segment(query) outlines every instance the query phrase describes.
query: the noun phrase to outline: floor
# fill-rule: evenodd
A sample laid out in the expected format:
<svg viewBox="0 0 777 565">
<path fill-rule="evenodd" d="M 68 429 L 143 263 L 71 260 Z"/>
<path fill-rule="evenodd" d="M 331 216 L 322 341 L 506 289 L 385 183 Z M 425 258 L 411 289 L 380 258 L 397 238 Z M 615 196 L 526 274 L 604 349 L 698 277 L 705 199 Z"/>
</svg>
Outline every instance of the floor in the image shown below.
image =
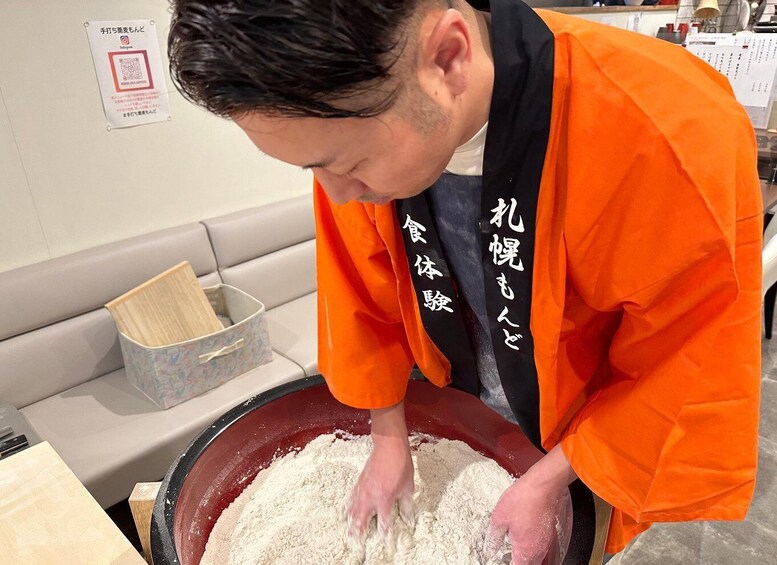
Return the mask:
<svg viewBox="0 0 777 565">
<path fill-rule="evenodd" d="M 759 460 L 755 496 L 746 520 L 742 522 L 698 522 L 656 525 L 639 537 L 624 553 L 620 561 L 622 565 L 672 564 L 727 565 L 743 565 L 777 563 L 777 334 L 770 340 L 762 339 L 762 375 Z"/>
</svg>

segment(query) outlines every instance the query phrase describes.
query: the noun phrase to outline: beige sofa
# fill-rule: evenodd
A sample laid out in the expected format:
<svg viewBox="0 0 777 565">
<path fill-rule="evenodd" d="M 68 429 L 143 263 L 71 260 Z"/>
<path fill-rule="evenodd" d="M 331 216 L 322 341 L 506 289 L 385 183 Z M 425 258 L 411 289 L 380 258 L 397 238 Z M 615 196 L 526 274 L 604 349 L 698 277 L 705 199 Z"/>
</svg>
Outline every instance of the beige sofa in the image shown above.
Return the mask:
<svg viewBox="0 0 777 565">
<path fill-rule="evenodd" d="M 254 395 L 282 383 L 316 373 L 316 329 L 315 238 L 311 196 L 303 197 L 128 239 L 0 274 L 0 400 L 17 406 L 44 440 L 48 440 L 104 508 L 127 497 L 136 482 L 159 480 L 178 454 L 201 429 L 227 410 Z M 274 360 L 195 398 L 167 410 L 160 409 L 126 381 L 115 325 L 103 304 L 182 260 L 190 261 L 203 287 L 224 282 L 249 292 L 266 305 Z"/>
</svg>

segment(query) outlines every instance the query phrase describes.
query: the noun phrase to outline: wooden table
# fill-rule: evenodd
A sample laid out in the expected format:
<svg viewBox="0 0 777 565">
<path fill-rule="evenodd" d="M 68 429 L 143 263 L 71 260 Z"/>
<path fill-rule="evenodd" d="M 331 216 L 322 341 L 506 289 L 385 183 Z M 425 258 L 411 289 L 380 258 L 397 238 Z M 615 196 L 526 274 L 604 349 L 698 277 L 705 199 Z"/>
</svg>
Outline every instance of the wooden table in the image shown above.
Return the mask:
<svg viewBox="0 0 777 565">
<path fill-rule="evenodd" d="M 0 563 L 29 565 L 44 564 L 103 565 L 108 564 L 146 565 L 144 560 L 53 449 L 46 441 L 0 461 Z"/>
</svg>

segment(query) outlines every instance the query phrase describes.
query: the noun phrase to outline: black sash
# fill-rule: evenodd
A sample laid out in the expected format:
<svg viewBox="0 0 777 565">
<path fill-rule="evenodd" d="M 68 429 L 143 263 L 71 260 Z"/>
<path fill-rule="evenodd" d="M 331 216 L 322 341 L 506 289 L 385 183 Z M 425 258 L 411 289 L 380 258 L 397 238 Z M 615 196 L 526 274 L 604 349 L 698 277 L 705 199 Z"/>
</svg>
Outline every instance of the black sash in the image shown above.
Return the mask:
<svg viewBox="0 0 777 565">
<path fill-rule="evenodd" d="M 495 70 L 495 82 L 490 111 L 483 172 L 483 192 L 480 217 L 481 247 L 489 328 L 501 381 L 509 404 L 524 434 L 541 450 L 539 422 L 539 393 L 530 324 L 536 210 L 550 127 L 553 80 L 554 41 L 552 33 L 534 11 L 518 0 L 491 0 L 492 42 Z M 423 324 L 429 336 L 451 363 L 453 381 L 456 386 L 473 394 L 478 394 L 476 365 L 467 335 L 457 294 L 437 236 L 426 195 L 396 201 L 396 209 Z"/>
</svg>

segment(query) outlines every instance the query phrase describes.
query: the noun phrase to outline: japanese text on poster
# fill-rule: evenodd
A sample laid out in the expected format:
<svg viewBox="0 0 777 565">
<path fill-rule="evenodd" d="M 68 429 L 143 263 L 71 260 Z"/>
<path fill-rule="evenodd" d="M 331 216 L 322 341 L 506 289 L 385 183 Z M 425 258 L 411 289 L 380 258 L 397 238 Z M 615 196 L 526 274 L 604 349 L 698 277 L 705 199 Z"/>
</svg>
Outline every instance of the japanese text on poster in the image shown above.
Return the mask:
<svg viewBox="0 0 777 565">
<path fill-rule="evenodd" d="M 90 21 L 85 23 L 106 117 L 111 128 L 120 128 L 163 121 L 170 118 L 169 100 L 155 25 L 152 20 L 125 20 L 121 21 Z"/>
</svg>

